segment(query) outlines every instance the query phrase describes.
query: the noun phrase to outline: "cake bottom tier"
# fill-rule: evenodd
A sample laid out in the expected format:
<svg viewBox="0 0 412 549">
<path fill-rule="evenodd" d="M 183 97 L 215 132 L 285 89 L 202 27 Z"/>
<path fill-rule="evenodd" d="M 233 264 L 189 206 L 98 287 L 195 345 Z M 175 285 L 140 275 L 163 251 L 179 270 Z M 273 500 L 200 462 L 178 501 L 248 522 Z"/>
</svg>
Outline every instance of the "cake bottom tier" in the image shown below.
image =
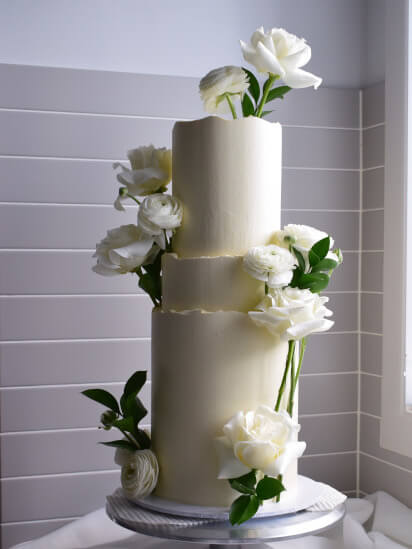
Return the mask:
<svg viewBox="0 0 412 549">
<path fill-rule="evenodd" d="M 222 426 L 239 410 L 252 410 L 263 404 L 274 407 L 285 364 L 287 344 L 278 342 L 264 329 L 256 326 L 245 313 L 227 311 L 210 313 L 196 310 L 183 312 L 166 312 L 154 310 L 152 320 L 152 436 L 153 448 L 159 460 L 160 474 L 155 494 L 163 498 L 189 504 L 213 506 L 228 506 L 239 494 L 231 489 L 227 481 L 217 479 L 218 470 L 213 438 L 222 435 Z M 291 488 L 296 481 L 297 467 L 296 462 L 291 465 L 284 478 L 286 488 Z"/>
</svg>

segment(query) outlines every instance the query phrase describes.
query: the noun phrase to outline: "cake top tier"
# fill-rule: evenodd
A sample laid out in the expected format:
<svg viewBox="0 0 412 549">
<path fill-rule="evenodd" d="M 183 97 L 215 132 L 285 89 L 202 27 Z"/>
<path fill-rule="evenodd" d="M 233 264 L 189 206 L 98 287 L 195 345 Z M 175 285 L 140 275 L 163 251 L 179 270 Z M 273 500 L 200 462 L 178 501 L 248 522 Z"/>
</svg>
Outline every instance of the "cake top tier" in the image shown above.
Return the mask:
<svg viewBox="0 0 412 549">
<path fill-rule="evenodd" d="M 242 255 L 252 246 L 268 243 L 272 234 L 280 225 L 281 191 L 281 126 L 277 123 L 272 123 L 253 117 L 229 121 L 216 117 L 209 117 L 199 120 L 175 123 L 173 133 L 173 194 L 182 201 L 184 208 L 183 223 L 174 236 L 174 250 L 180 257 L 190 257 L 232 255 Z"/>
</svg>

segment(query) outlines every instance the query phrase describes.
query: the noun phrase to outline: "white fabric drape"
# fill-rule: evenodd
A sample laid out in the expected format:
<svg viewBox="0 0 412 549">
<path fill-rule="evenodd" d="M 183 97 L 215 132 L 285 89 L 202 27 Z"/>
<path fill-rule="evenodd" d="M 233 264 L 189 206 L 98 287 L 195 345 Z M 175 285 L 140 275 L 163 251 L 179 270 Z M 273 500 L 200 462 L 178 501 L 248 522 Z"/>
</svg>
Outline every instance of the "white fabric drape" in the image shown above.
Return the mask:
<svg viewBox="0 0 412 549">
<path fill-rule="evenodd" d="M 347 514 L 344 520 L 342 541 L 329 540 L 320 536 L 311 536 L 304 539 L 304 549 L 403 549 L 412 547 L 412 510 L 385 492 L 378 492 L 364 499 L 347 499 Z M 104 509 L 99 509 L 41 538 L 15 546 L 14 549 L 134 549 L 138 547 L 142 549 L 178 549 L 183 543 L 164 541 L 135 534 L 113 523 L 106 515 Z M 279 543 L 262 545 L 260 547 L 283 549 L 302 549 L 302 538 Z M 202 545 L 196 544 L 195 549 L 202 549 Z"/>
</svg>

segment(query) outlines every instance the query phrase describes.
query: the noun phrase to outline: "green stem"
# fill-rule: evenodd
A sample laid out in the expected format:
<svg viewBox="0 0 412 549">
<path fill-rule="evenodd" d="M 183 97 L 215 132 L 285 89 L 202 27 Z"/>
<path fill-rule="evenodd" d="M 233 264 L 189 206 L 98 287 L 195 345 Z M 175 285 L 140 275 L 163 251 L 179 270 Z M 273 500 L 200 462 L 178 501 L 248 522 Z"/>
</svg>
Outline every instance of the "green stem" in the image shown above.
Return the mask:
<svg viewBox="0 0 412 549">
<path fill-rule="evenodd" d="M 290 366 L 294 355 L 295 343 L 294 339 L 288 342 L 288 351 L 285 369 L 279 390 L 277 399 L 275 407 L 275 411 L 278 412 L 279 410 L 283 395 L 285 391 L 287 378 L 289 371 Z"/>
<path fill-rule="evenodd" d="M 269 287 L 267 283 L 265 283 L 265 295 L 268 295 L 269 291 Z"/>
<path fill-rule="evenodd" d="M 299 343 L 299 356 L 298 367 L 292 383 L 291 385 L 290 392 L 288 408 L 289 415 L 292 417 L 294 404 L 294 396 L 296 389 L 301 370 L 304 354 L 307 342 L 306 338 L 302 338 Z"/>
<path fill-rule="evenodd" d="M 295 379 L 295 352 L 293 355 L 290 372 L 290 389 L 288 403 L 287 410 L 290 416 L 292 417 L 293 404 L 293 397 L 292 393 Z M 295 349 L 296 347 L 296 342 L 295 344 Z"/>
<path fill-rule="evenodd" d="M 225 97 L 229 105 L 233 118 L 233 119 L 237 119 L 237 116 L 235 108 L 233 103 L 231 99 L 229 94 L 227 93 L 225 93 Z"/>
<path fill-rule="evenodd" d="M 119 429 L 124 436 L 126 437 L 129 442 L 135 446 L 136 446 L 137 449 L 140 449 L 140 447 L 137 443 L 135 439 L 132 437 L 125 431 L 121 429 Z"/>
<path fill-rule="evenodd" d="M 261 118 L 262 112 L 272 85 L 275 80 L 279 78 L 279 75 L 274 75 L 276 74 L 269 73 L 269 77 L 266 83 L 263 95 L 258 107 L 256 114 L 256 117 Z"/>
<path fill-rule="evenodd" d="M 132 195 L 128 193 L 126 193 L 126 196 L 130 198 L 136 202 L 140 207 L 141 203 L 141 202 Z"/>
</svg>

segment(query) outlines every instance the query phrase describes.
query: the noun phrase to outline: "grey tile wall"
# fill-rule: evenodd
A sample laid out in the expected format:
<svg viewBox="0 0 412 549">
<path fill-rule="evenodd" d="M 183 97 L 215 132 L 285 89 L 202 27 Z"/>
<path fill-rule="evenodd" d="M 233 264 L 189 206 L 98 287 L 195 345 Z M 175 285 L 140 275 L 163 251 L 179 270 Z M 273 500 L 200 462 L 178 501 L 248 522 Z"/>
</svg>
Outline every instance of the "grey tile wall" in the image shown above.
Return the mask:
<svg viewBox="0 0 412 549">
<path fill-rule="evenodd" d="M 133 370 L 150 365 L 150 301 L 140 294 L 133 276 L 105 279 L 90 272 L 92 250 L 108 228 L 135 220 L 136 209 L 130 206 L 123 215 L 111 208 L 117 188 L 111 162 L 125 157 L 126 150 L 141 144 L 169 145 L 174 120 L 204 117 L 198 96 L 196 79 L 0 65 L 1 87 L 0 96 L 0 169 L 5 176 L 0 184 L 0 328 L 1 441 L 0 462 L 4 478 L 1 487 L 3 545 L 5 549 L 13 543 L 35 537 L 103 504 L 104 498 L 120 481 L 109 449 L 96 445 L 108 435 L 96 429 L 99 407 L 78 394 L 84 389 L 99 384 L 116 392 Z M 345 261 L 329 289 L 336 322 L 332 332 L 317 335 L 310 339 L 301 382 L 301 408 L 303 428 L 308 445 L 308 457 L 302 460 L 302 472 L 348 491 L 355 490 L 357 388 L 358 342 L 357 302 L 359 261 L 359 94 L 357 90 L 300 90 L 279 105 L 277 118 L 284 125 L 283 222 L 307 223 L 330 232 L 345 251 Z M 143 399 L 149 405 L 149 384 Z"/>
<path fill-rule="evenodd" d="M 361 372 L 360 447 L 360 490 L 364 493 L 369 493 L 379 490 L 385 490 L 408 505 L 412 507 L 412 460 L 399 454 L 386 450 L 380 446 L 380 415 L 382 360 L 382 340 L 383 263 L 384 185 L 384 136 L 385 132 L 384 83 L 363 90 L 363 123 L 365 128 L 363 132 L 363 161 L 365 170 L 362 175 L 363 187 L 362 199 L 363 251 L 361 258 L 362 277 L 361 318 Z"/>
</svg>

